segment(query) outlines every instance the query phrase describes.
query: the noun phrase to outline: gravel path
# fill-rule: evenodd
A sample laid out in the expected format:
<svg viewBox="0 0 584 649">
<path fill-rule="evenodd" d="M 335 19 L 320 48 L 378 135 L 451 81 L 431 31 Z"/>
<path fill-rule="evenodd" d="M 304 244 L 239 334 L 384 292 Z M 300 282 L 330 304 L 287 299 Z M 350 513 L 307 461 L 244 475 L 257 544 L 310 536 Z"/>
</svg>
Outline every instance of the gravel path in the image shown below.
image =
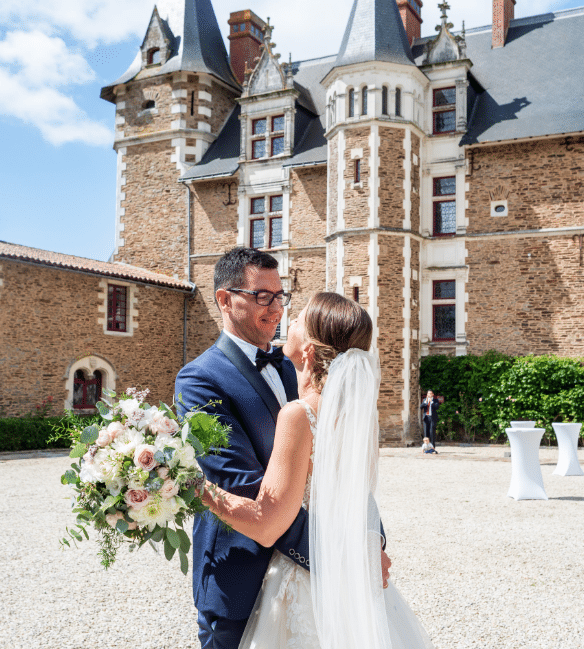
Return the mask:
<svg viewBox="0 0 584 649">
<path fill-rule="evenodd" d="M 506 496 L 512 467 L 503 447 L 439 447 L 439 456 L 423 456 L 419 449 L 381 449 L 381 478 L 378 499 L 388 539 L 388 552 L 393 559 L 392 578 L 423 621 L 437 649 L 483 648 L 488 649 L 584 649 L 584 477 L 552 476 L 558 450 L 541 448 L 540 459 L 548 501 L 515 501 Z M 1 525 L 0 532 L 0 569 L 4 579 L 0 607 L 0 647 L 9 649 L 199 649 L 190 578 L 182 575 L 176 562 L 169 563 L 147 547 L 135 553 L 120 552 L 116 566 L 105 572 L 97 560 L 95 543 L 85 541 L 76 549 L 60 551 L 58 541 L 72 517 L 67 491 L 58 480 L 70 462 L 63 452 L 0 454 Z M 578 452 L 584 466 L 584 450 Z"/>
</svg>

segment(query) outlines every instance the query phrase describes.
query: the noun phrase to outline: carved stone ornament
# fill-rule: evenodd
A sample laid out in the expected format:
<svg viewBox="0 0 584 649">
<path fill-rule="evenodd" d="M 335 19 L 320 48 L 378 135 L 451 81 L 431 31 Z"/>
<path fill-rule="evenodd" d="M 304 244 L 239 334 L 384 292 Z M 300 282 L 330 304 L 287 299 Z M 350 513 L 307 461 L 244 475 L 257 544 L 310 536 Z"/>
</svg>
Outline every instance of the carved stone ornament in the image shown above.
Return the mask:
<svg viewBox="0 0 584 649">
<path fill-rule="evenodd" d="M 276 45 L 271 39 L 273 28 L 269 23 L 269 16 L 267 23 L 263 28 L 264 38 L 262 46 L 262 53 L 256 65 L 252 71 L 246 70 L 242 97 L 282 90 L 287 87 L 287 77 L 284 67 L 289 67 L 279 63 L 280 54 L 275 54 L 274 49 Z"/>
<path fill-rule="evenodd" d="M 454 36 L 450 31 L 453 27 L 452 23 L 448 22 L 447 11 L 450 7 L 447 2 L 443 2 L 437 6 L 442 10 L 441 19 L 441 24 L 435 27 L 439 33 L 436 38 L 426 43 L 425 52 L 424 64 L 434 64 L 447 62 L 461 60 L 466 58 L 466 45 L 464 23 L 461 35 Z"/>
</svg>

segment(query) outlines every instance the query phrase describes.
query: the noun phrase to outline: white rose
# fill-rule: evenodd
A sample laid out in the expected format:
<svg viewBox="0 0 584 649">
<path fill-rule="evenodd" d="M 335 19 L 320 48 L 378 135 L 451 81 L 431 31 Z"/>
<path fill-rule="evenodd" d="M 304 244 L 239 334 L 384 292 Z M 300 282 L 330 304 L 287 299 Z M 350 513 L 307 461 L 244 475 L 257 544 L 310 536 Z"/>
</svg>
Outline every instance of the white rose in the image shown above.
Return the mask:
<svg viewBox="0 0 584 649">
<path fill-rule="evenodd" d="M 112 445 L 112 449 L 117 453 L 119 453 L 125 456 L 133 456 L 135 450 L 137 446 L 144 443 L 144 437 L 142 433 L 133 428 L 130 428 L 118 435 Z"/>
<path fill-rule="evenodd" d="M 140 411 L 141 417 L 137 422 L 136 426 L 140 431 L 147 427 L 152 427 L 152 423 L 154 418 L 158 412 L 158 410 L 154 405 L 148 409 Z"/>
<path fill-rule="evenodd" d="M 180 449 L 179 449 L 175 455 L 175 457 L 178 456 L 178 459 L 181 466 L 188 468 L 200 468 L 195 458 L 195 452 L 192 446 L 187 444 Z"/>
<path fill-rule="evenodd" d="M 170 479 L 164 481 L 164 483 L 160 489 L 159 492 L 163 499 L 168 499 L 177 495 L 179 491 L 179 487 L 177 483 Z"/>
<path fill-rule="evenodd" d="M 150 424 L 150 428 L 159 435 L 161 434 L 172 435 L 178 431 L 179 427 L 176 420 L 171 419 L 162 412 L 157 410 L 157 411 L 154 415 Z"/>
<path fill-rule="evenodd" d="M 107 426 L 107 430 L 111 437 L 112 441 L 116 439 L 120 435 L 126 431 L 126 429 L 121 422 L 117 421 L 116 422 L 112 422 Z"/>
<path fill-rule="evenodd" d="M 140 409 L 140 402 L 136 399 L 123 399 L 119 401 L 119 406 L 123 414 L 127 417 L 131 417 L 134 415 L 135 411 Z"/>
<path fill-rule="evenodd" d="M 104 447 L 108 445 L 112 442 L 112 437 L 107 429 L 101 429 L 99 433 L 96 443 L 99 447 Z"/>
</svg>

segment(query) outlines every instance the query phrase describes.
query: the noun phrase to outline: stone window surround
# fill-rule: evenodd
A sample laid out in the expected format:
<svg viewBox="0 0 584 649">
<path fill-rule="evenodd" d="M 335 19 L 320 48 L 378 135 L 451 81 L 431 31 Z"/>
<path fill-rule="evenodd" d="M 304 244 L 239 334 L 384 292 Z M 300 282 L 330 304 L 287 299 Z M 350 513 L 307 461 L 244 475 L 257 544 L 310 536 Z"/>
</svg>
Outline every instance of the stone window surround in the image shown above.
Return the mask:
<svg viewBox="0 0 584 649">
<path fill-rule="evenodd" d="M 440 174 L 432 176 L 431 180 L 432 202 L 432 223 L 431 236 L 436 237 L 448 237 L 456 234 L 456 226 L 454 232 L 442 233 L 435 233 L 435 207 L 436 203 L 445 202 L 454 202 L 455 208 L 455 220 L 456 218 L 456 174 Z M 446 178 L 453 178 L 455 183 L 455 191 L 453 194 L 435 195 L 435 180 L 443 179 Z"/>
<path fill-rule="evenodd" d="M 102 378 L 102 393 L 104 389 L 115 390 L 116 380 L 116 373 L 113 367 L 108 361 L 101 357 L 94 354 L 88 354 L 88 355 L 74 361 L 69 366 L 64 377 L 65 382 L 66 394 L 64 405 L 64 410 L 73 410 L 74 375 L 76 371 L 83 370 L 87 375 L 91 376 L 97 370 L 101 372 Z M 75 409 L 76 414 L 93 414 L 96 410 L 92 408 L 90 409 Z"/>
<path fill-rule="evenodd" d="M 99 325 L 102 325 L 104 334 L 109 336 L 120 337 L 128 337 L 133 336 L 135 330 L 138 326 L 138 287 L 132 283 L 123 281 L 102 279 L 99 283 L 100 290 L 97 297 L 102 301 L 98 306 L 99 315 L 97 321 Z M 107 330 L 108 287 L 110 284 L 127 287 L 127 330 L 124 332 Z"/>
<path fill-rule="evenodd" d="M 404 90 L 403 85 L 399 83 L 393 87 L 384 81 L 383 83 L 362 84 L 359 86 L 347 85 L 344 91 L 339 93 L 336 89 L 328 96 L 327 111 L 328 116 L 327 129 L 332 129 L 339 121 L 357 121 L 361 119 L 378 118 L 400 121 L 407 120 L 404 114 L 404 96 L 411 96 L 413 104 L 419 108 L 424 104 L 418 94 Z M 361 94 L 364 87 L 368 88 L 368 110 L 366 115 L 361 114 Z M 395 114 L 396 102 L 396 90 L 399 90 L 401 97 L 401 111 L 399 115 Z M 387 94 L 387 113 L 382 113 L 382 94 L 385 87 Z M 354 115 L 349 115 L 350 93 L 351 89 L 354 93 Z M 412 112 L 408 103 L 406 107 L 408 113 Z M 339 119 L 338 110 L 340 106 L 342 113 Z"/>
<path fill-rule="evenodd" d="M 456 279 L 441 279 L 432 279 L 432 341 L 437 342 L 454 342 L 456 339 Z M 453 338 L 443 339 L 436 338 L 435 309 L 436 306 L 455 306 L 455 334 Z M 435 295 L 435 284 L 441 282 L 454 282 L 455 294 L 454 298 L 437 298 Z"/>
<path fill-rule="evenodd" d="M 457 85 L 452 85 L 452 81 L 438 87 L 433 87 L 431 91 L 431 99 L 432 97 L 431 106 L 432 113 L 431 120 L 431 131 L 432 135 L 451 135 L 456 132 L 456 114 L 457 106 L 456 95 L 458 94 L 457 89 Z M 444 112 L 450 112 L 454 113 L 455 124 L 453 130 L 443 131 L 437 131 L 435 124 L 435 115 Z M 437 106 L 435 103 L 436 92 L 442 90 L 455 90 L 455 102 L 452 104 Z"/>
<path fill-rule="evenodd" d="M 264 222 L 264 246 L 261 248 L 269 250 L 273 248 L 270 246 L 272 229 L 271 224 L 272 219 L 277 218 L 283 219 L 284 203 L 284 196 L 282 191 L 281 193 L 257 194 L 249 196 L 247 203 L 249 211 L 247 222 L 247 231 L 245 239 L 251 244 L 251 222 L 255 220 L 259 220 L 263 218 Z M 260 214 L 259 212 L 255 213 L 252 212 L 252 201 L 258 198 L 264 198 L 264 212 Z M 271 211 L 272 204 L 272 199 L 278 196 L 282 196 L 282 210 Z M 282 228 L 282 243 L 284 240 L 285 234 Z M 277 248 L 281 247 L 281 243 Z"/>
</svg>

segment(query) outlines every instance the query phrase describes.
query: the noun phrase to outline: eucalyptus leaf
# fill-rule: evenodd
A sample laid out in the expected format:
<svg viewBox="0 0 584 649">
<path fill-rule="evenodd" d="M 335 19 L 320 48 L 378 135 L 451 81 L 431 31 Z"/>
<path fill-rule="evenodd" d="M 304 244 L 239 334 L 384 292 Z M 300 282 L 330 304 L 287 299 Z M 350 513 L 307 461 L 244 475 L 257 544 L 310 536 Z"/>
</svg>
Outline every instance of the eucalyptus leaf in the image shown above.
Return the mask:
<svg viewBox="0 0 584 649">
<path fill-rule="evenodd" d="M 165 457 L 162 451 L 156 451 L 154 454 L 154 460 L 160 464 L 164 464 L 165 460 Z"/>
<path fill-rule="evenodd" d="M 173 548 L 178 549 L 181 545 L 181 540 L 177 532 L 171 528 L 166 528 L 166 540 L 171 544 Z"/>
<path fill-rule="evenodd" d="M 118 520 L 116 524 L 116 528 L 119 532 L 123 534 L 124 533 L 129 529 L 129 525 L 125 520 L 121 519 L 119 520 Z"/>
<path fill-rule="evenodd" d="M 164 536 L 164 528 L 158 527 L 152 532 L 152 533 L 151 537 L 152 541 L 159 542 L 163 540 Z"/>
<path fill-rule="evenodd" d="M 187 533 L 184 530 L 180 529 L 176 531 L 180 539 L 180 550 L 185 553 L 189 552 L 191 545 L 191 541 Z"/>
<path fill-rule="evenodd" d="M 196 455 L 200 455 L 203 454 L 204 450 L 198 438 L 196 437 L 191 433 L 187 435 L 187 440 L 195 450 L 196 451 Z"/>
<path fill-rule="evenodd" d="M 86 444 L 80 443 L 79 443 L 72 449 L 69 455 L 70 458 L 78 458 L 83 456 L 87 452 L 87 448 Z"/>
<path fill-rule="evenodd" d="M 171 545 L 167 537 L 164 542 L 164 553 L 167 560 L 170 561 L 173 557 L 176 550 L 176 548 Z"/>
<path fill-rule="evenodd" d="M 94 425 L 85 428 L 82 432 L 80 436 L 80 442 L 89 445 L 95 443 L 99 436 L 99 429 Z"/>
<path fill-rule="evenodd" d="M 96 407 L 102 417 L 109 413 L 110 409 L 109 408 L 104 402 L 100 401 L 96 403 Z"/>
<path fill-rule="evenodd" d="M 188 504 L 192 502 L 196 495 L 196 490 L 194 486 L 191 486 L 185 491 L 180 494 L 181 498 Z"/>
<path fill-rule="evenodd" d="M 179 550 L 180 563 L 180 567 L 183 574 L 186 576 L 188 572 L 188 555 L 181 550 Z"/>
<path fill-rule="evenodd" d="M 116 499 L 115 497 L 110 495 L 105 500 L 102 504 L 100 508 L 100 511 L 104 511 L 111 507 L 115 504 Z"/>
<path fill-rule="evenodd" d="M 77 482 L 78 478 L 77 474 L 74 470 L 68 469 L 62 477 L 62 483 L 65 484 L 74 484 Z"/>
</svg>

